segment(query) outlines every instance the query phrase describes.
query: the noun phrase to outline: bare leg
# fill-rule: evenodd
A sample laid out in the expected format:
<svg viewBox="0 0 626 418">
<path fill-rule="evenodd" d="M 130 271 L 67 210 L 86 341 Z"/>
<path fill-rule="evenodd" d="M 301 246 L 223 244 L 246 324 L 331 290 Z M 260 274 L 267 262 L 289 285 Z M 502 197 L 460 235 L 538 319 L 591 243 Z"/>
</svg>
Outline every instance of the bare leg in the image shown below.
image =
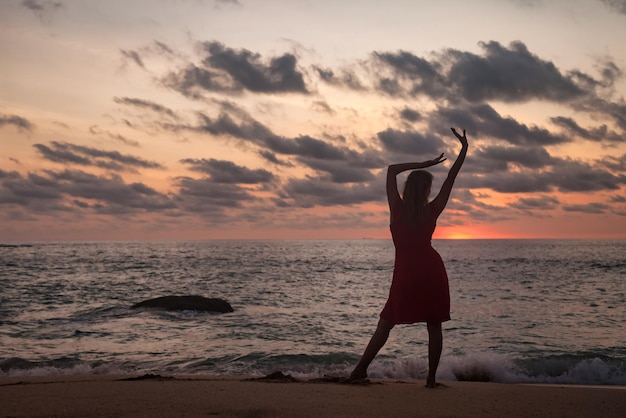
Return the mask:
<svg viewBox="0 0 626 418">
<path fill-rule="evenodd" d="M 387 340 L 390 332 L 394 325 L 390 322 L 381 318 L 378 323 L 376 330 L 370 340 L 362 357 L 350 376 L 351 380 L 363 379 L 367 377 L 367 369 L 381 348 L 383 347 Z"/>
<path fill-rule="evenodd" d="M 443 343 L 442 328 L 441 322 L 428 322 L 427 327 L 429 338 L 428 352 L 429 360 L 429 368 L 426 386 L 429 388 L 433 388 L 437 387 L 436 378 L 436 373 L 441 355 Z"/>
</svg>

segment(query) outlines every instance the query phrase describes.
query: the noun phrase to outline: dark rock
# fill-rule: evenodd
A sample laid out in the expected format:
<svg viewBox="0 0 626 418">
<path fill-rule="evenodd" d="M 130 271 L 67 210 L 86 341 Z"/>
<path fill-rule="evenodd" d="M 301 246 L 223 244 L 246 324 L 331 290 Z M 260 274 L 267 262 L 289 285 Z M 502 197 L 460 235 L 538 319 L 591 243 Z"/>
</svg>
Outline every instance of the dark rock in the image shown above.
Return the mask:
<svg viewBox="0 0 626 418">
<path fill-rule="evenodd" d="M 130 309 L 145 308 L 155 308 L 164 309 L 168 311 L 191 310 L 197 311 L 227 313 L 234 311 L 230 304 L 225 300 L 218 298 L 208 298 L 196 295 L 189 295 L 185 296 L 165 296 L 146 300 L 133 305 Z"/>
</svg>

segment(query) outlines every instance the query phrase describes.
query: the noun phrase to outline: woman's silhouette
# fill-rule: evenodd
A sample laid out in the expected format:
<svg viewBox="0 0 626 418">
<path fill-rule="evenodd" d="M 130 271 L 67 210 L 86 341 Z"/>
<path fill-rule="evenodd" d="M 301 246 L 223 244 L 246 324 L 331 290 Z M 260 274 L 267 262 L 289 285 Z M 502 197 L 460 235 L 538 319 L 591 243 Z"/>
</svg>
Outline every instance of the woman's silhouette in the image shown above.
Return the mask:
<svg viewBox="0 0 626 418">
<path fill-rule="evenodd" d="M 428 201 L 433 175 L 421 169 L 441 163 L 446 159 L 442 155 L 430 161 L 398 164 L 388 166 L 386 186 L 387 196 L 391 214 L 390 227 L 395 248 L 395 259 L 392 283 L 388 299 L 381 313 L 377 327 L 361 359 L 349 377 L 354 380 L 366 378 L 368 366 L 386 342 L 392 328 L 397 324 L 426 322 L 429 339 L 428 349 L 429 367 L 426 386 L 431 388 L 437 386 L 435 377 L 442 350 L 442 322 L 449 320 L 450 301 L 447 275 L 445 267 L 439 254 L 431 245 L 431 238 L 435 228 L 437 219 L 446 206 L 456 177 L 465 159 L 468 147 L 465 131 L 460 136 L 453 127 L 452 131 L 461 143 L 461 150 L 438 194 L 433 201 Z M 398 191 L 396 175 L 407 170 L 417 170 L 409 173 L 401 198 Z"/>
</svg>

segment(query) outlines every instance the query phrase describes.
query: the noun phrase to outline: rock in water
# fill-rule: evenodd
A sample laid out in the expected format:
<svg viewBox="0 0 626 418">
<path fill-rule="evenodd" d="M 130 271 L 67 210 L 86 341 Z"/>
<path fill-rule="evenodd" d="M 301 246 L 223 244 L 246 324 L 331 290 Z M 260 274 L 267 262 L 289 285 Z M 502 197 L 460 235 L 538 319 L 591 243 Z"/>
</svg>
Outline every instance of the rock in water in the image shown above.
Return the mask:
<svg viewBox="0 0 626 418">
<path fill-rule="evenodd" d="M 186 296 L 166 296 L 145 300 L 133 305 L 130 309 L 143 308 L 157 308 L 164 309 L 168 311 L 189 310 L 212 312 L 226 313 L 234 311 L 230 304 L 225 300 L 218 298 L 208 298 L 196 295 L 190 295 Z"/>
</svg>

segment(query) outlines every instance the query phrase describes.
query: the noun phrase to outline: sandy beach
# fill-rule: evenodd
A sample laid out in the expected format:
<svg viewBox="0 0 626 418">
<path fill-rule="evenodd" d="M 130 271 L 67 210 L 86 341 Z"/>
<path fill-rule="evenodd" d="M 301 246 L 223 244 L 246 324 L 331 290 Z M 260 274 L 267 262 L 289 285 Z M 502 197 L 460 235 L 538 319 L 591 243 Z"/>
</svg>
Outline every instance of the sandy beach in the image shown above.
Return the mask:
<svg viewBox="0 0 626 418">
<path fill-rule="evenodd" d="M 0 394 L 1 416 L 6 417 L 292 417 L 519 417 L 622 417 L 626 407 L 626 387 L 594 387 L 457 382 L 445 382 L 446 388 L 426 389 L 421 382 L 373 380 L 366 384 L 354 384 L 309 380 L 285 381 L 219 377 L 183 377 L 138 376 L 135 380 L 126 376 L 89 375 L 83 376 L 11 377 L 0 378 Z"/>
</svg>

